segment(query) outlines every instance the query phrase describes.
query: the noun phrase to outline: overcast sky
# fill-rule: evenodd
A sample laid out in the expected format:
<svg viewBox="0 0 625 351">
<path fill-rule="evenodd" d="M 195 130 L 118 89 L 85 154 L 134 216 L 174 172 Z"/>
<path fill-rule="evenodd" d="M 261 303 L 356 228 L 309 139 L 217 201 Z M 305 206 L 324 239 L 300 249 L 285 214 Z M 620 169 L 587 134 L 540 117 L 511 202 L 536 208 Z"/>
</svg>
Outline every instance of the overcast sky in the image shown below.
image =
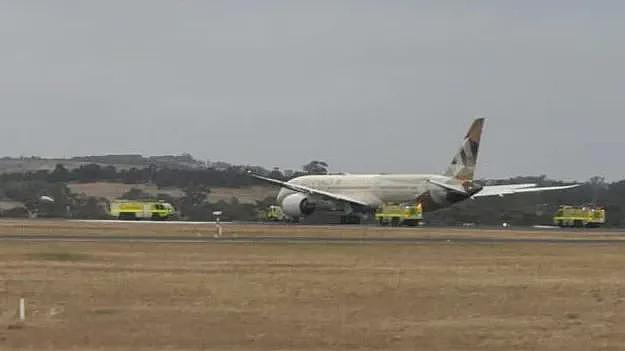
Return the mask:
<svg viewBox="0 0 625 351">
<path fill-rule="evenodd" d="M 612 180 L 625 178 L 625 2 L 621 1 L 228 1 L 25 1 L 1 0 L 0 9 L 0 155 L 37 155 L 57 157 L 112 153 L 173 154 L 189 152 L 198 158 L 293 169 L 312 159 L 326 160 L 336 172 L 443 172 L 475 115 L 487 117 L 477 174 L 479 178 L 545 174 L 554 178 L 584 180 L 593 175 L 603 175 Z"/>
</svg>

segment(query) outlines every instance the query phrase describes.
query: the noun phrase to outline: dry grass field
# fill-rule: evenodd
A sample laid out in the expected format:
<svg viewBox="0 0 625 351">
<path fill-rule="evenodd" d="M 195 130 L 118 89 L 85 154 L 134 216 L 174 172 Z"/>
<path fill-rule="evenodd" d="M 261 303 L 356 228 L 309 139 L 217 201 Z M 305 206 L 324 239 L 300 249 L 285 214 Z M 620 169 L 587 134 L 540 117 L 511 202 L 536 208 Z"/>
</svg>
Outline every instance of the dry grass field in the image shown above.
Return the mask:
<svg viewBox="0 0 625 351">
<path fill-rule="evenodd" d="M 508 243 L 474 244 L 455 242 L 408 244 L 225 244 L 73 243 L 0 241 L 0 349 L 146 350 L 151 349 L 182 350 L 208 349 L 223 350 L 378 350 L 382 349 L 423 350 L 619 350 L 625 347 L 625 244 L 576 244 Z M 226 235 L 280 235 L 365 237 L 370 236 L 481 236 L 532 237 L 540 235 L 570 238 L 588 236 L 583 233 L 508 232 L 431 229 L 402 230 L 350 227 L 226 226 Z M 0 237 L 22 228 L 22 234 L 152 235 L 210 233 L 209 228 L 177 225 L 71 223 L 59 222 L 0 222 Z M 19 296 L 27 299 L 28 319 L 23 325 L 15 319 Z"/>
<path fill-rule="evenodd" d="M 156 185 L 136 184 L 131 184 L 104 182 L 96 182 L 92 183 L 71 183 L 67 185 L 73 193 L 83 193 L 89 196 L 102 197 L 111 200 L 121 198 L 123 194 L 134 188 L 140 189 L 152 195 L 167 194 L 173 197 L 182 197 L 184 194 L 182 190 L 174 188 L 166 189 L 159 189 Z M 268 197 L 275 197 L 279 189 L 271 186 L 251 186 L 247 187 L 235 188 L 218 187 L 210 188 L 210 192 L 207 199 L 212 202 L 225 201 L 229 202 L 234 197 L 238 199 L 241 203 L 254 203 L 265 199 Z"/>
<path fill-rule="evenodd" d="M 130 184 L 106 182 L 96 182 L 92 183 L 69 183 L 68 186 L 71 191 L 75 193 L 83 193 L 86 195 L 90 196 L 106 198 L 110 200 L 121 198 L 122 195 L 134 188 L 136 188 L 150 194 L 155 195 L 162 193 L 175 197 L 183 196 L 183 192 L 178 189 L 159 189 L 156 185 L 138 184 Z"/>
</svg>

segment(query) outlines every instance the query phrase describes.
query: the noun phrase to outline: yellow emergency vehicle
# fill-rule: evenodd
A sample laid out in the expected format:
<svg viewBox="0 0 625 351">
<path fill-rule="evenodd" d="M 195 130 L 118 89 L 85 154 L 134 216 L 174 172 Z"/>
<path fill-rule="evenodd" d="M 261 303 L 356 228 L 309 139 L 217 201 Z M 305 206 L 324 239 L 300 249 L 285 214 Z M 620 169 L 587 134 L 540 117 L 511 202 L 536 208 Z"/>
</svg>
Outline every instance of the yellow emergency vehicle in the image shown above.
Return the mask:
<svg viewBox="0 0 625 351">
<path fill-rule="evenodd" d="M 263 219 L 267 221 L 275 221 L 277 222 L 286 220 L 286 217 L 281 207 L 274 205 L 270 205 L 266 210 L 264 214 L 264 218 Z"/>
<path fill-rule="evenodd" d="M 553 219 L 554 224 L 561 227 L 598 227 L 606 222 L 606 214 L 605 209 L 592 206 L 572 206 L 565 205 L 560 206 Z"/>
<path fill-rule="evenodd" d="M 375 215 L 377 222 L 381 225 L 402 226 L 400 225 L 412 226 L 416 226 L 422 223 L 423 219 L 423 213 L 421 204 L 412 205 L 400 204 L 386 204 L 376 211 Z"/>
<path fill-rule="evenodd" d="M 110 203 L 110 216 L 118 218 L 121 220 L 137 220 L 142 219 L 161 220 L 165 220 L 173 218 L 175 214 L 175 208 L 171 204 L 166 202 L 144 201 L 115 200 Z"/>
</svg>

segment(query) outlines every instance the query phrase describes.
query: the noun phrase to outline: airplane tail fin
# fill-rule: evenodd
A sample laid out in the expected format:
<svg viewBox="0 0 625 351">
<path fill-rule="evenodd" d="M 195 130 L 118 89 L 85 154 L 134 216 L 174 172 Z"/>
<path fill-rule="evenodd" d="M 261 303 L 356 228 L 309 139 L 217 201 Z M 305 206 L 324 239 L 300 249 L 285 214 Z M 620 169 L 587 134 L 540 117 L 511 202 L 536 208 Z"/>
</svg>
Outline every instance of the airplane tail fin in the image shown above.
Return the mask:
<svg viewBox="0 0 625 351">
<path fill-rule="evenodd" d="M 459 180 L 464 181 L 473 180 L 477 160 L 480 141 L 484 123 L 484 118 L 479 118 L 474 120 L 458 152 L 454 157 L 448 169 L 444 175 L 449 177 L 453 177 Z"/>
</svg>

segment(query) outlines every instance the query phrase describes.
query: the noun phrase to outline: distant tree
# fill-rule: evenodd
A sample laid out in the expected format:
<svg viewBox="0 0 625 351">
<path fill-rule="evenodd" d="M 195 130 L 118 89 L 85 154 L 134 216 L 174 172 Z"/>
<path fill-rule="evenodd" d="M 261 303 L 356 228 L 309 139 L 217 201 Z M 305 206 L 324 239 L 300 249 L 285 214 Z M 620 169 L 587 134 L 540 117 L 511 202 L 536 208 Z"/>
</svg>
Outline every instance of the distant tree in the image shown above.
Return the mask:
<svg viewBox="0 0 625 351">
<path fill-rule="evenodd" d="M 76 179 L 81 182 L 92 182 L 98 180 L 101 169 L 100 165 L 94 164 L 87 165 L 83 165 L 73 171 L 76 175 Z"/>
<path fill-rule="evenodd" d="M 46 181 L 38 180 L 24 180 L 20 181 L 11 181 L 0 184 L 1 192 L 5 198 L 23 203 L 28 210 L 41 216 L 50 217 L 63 217 L 67 214 L 66 207 L 71 205 L 73 200 L 72 195 L 68 187 L 63 183 L 50 183 Z M 53 199 L 53 201 L 42 200 L 42 196 Z"/>
<path fill-rule="evenodd" d="M 3 217 L 14 218 L 28 218 L 29 216 L 29 211 L 24 207 L 19 206 L 21 207 L 17 207 L 3 211 L 2 210 L 2 215 Z"/>
<path fill-rule="evenodd" d="M 203 185 L 192 185 L 185 188 L 184 191 L 185 194 L 183 199 L 191 206 L 198 206 L 205 202 L 208 197 L 210 190 L 207 186 Z"/>
<path fill-rule="evenodd" d="M 192 184 L 184 189 L 184 196 L 177 202 L 177 206 L 180 211 L 182 216 L 194 220 L 202 220 L 208 218 L 207 210 L 205 207 L 210 189 L 205 185 Z"/>
<path fill-rule="evenodd" d="M 67 182 L 71 180 L 71 176 L 70 171 L 65 168 L 62 164 L 57 164 L 54 170 L 49 174 L 48 179 L 51 182 Z"/>
<path fill-rule="evenodd" d="M 110 166 L 103 167 L 101 171 L 101 180 L 106 181 L 108 181 L 117 180 L 118 176 L 117 169 L 113 166 L 108 165 Z"/>
<path fill-rule="evenodd" d="M 150 194 L 141 189 L 132 187 L 129 191 L 125 192 L 127 193 L 122 194 L 121 198 L 127 200 L 148 200 L 153 198 L 154 197 Z"/>
<path fill-rule="evenodd" d="M 162 201 L 167 202 L 171 204 L 173 204 L 177 202 L 177 199 L 170 195 L 166 193 L 158 193 L 156 196 L 156 200 L 158 201 Z"/>
<path fill-rule="evenodd" d="M 270 174 L 269 173 L 269 177 L 276 179 L 284 179 L 284 175 L 280 170 L 278 167 L 274 167 Z"/>
<path fill-rule="evenodd" d="M 230 200 L 230 205 L 235 206 L 239 206 L 240 204 L 240 202 L 238 198 L 234 196 L 232 196 Z"/>
<path fill-rule="evenodd" d="M 255 205 L 256 207 L 257 208 L 263 210 L 267 208 L 271 205 L 275 205 L 276 201 L 276 198 L 272 196 L 270 196 L 261 200 L 257 200 Z"/>
<path fill-rule="evenodd" d="M 592 189 L 592 202 L 593 204 L 597 204 L 599 200 L 600 193 L 602 190 L 606 190 L 608 186 L 605 182 L 605 178 L 600 176 L 594 176 L 590 178 L 589 182 Z"/>
<path fill-rule="evenodd" d="M 106 208 L 107 201 L 104 199 L 88 196 L 79 196 L 76 200 L 72 212 L 72 216 L 76 218 L 95 219 L 102 219 L 107 217 L 108 215 Z"/>
<path fill-rule="evenodd" d="M 151 173 L 150 169 L 146 168 L 133 168 L 119 172 L 119 177 L 122 182 L 128 184 L 141 184 L 148 183 L 152 177 L 151 178 Z"/>
<path fill-rule="evenodd" d="M 316 175 L 324 175 L 328 173 L 328 166 L 327 162 L 314 160 L 303 166 L 302 168 L 304 172 L 309 174 Z"/>
<path fill-rule="evenodd" d="M 290 169 L 287 169 L 282 172 L 284 176 L 285 179 L 289 179 L 293 178 L 293 176 L 296 172 Z"/>
</svg>

